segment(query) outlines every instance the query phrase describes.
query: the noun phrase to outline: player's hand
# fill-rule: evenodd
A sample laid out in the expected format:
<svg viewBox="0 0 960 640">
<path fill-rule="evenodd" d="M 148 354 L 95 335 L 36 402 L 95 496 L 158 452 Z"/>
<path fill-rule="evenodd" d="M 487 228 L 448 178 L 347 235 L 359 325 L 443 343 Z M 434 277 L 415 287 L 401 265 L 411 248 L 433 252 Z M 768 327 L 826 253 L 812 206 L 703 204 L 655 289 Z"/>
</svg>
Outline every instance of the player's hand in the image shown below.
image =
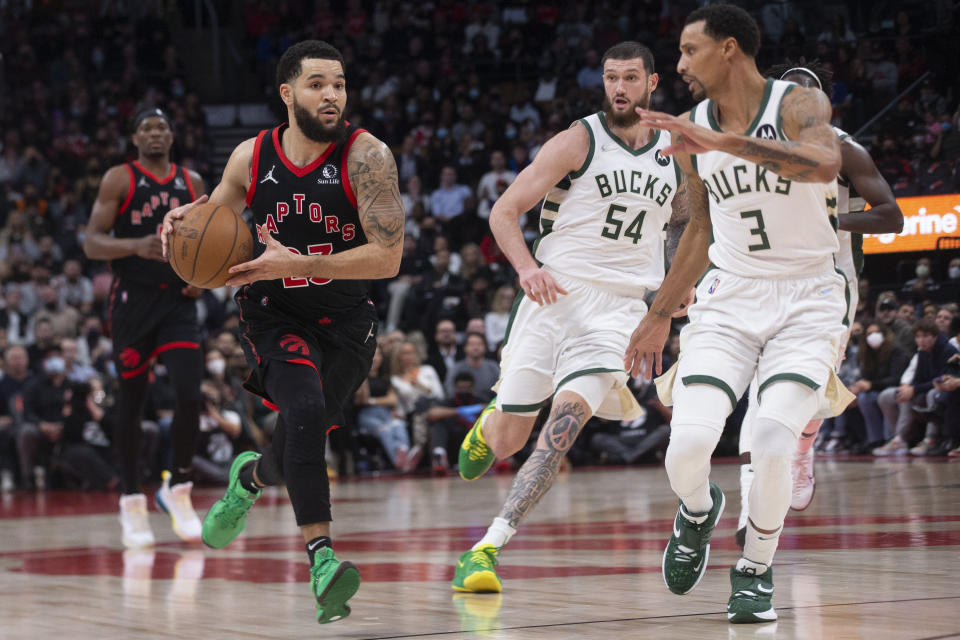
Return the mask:
<svg viewBox="0 0 960 640">
<path fill-rule="evenodd" d="M 181 294 L 187 297 L 195 299 L 201 297 L 203 293 L 203 289 L 189 284 L 181 289 Z"/>
<path fill-rule="evenodd" d="M 182 219 L 186 213 L 194 207 L 204 203 L 208 200 L 208 195 L 201 195 L 197 200 L 180 206 L 167 212 L 163 219 L 160 237 L 162 248 L 162 255 L 165 259 L 168 255 L 168 236 L 175 230 L 175 223 Z"/>
<path fill-rule="evenodd" d="M 154 235 L 141 237 L 137 243 L 136 255 L 142 258 L 162 262 L 166 262 L 166 258 L 162 249 L 161 240 L 158 236 Z"/>
<path fill-rule="evenodd" d="M 518 271 L 519 282 L 527 297 L 540 305 L 556 303 L 559 295 L 566 295 L 567 291 L 558 284 L 551 275 L 538 267 Z"/>
<path fill-rule="evenodd" d="M 673 313 L 671 317 L 676 318 L 683 317 L 687 315 L 689 307 L 694 303 L 696 295 L 696 289 L 692 287 L 687 297 Z"/>
<path fill-rule="evenodd" d="M 297 257 L 293 252 L 274 238 L 267 229 L 266 224 L 258 227 L 261 236 L 267 245 L 263 254 L 253 260 L 233 266 L 229 269 L 229 273 L 234 274 L 226 283 L 227 286 L 239 286 L 262 280 L 273 280 L 281 278 L 301 275 L 293 272 Z"/>
<path fill-rule="evenodd" d="M 662 372 L 662 351 L 668 337 L 670 328 L 670 319 L 651 313 L 647 313 L 633 332 L 624 357 L 624 368 L 634 377 L 641 377 L 650 380 L 654 373 L 659 376 Z"/>
<path fill-rule="evenodd" d="M 673 143 L 660 151 L 664 156 L 679 153 L 699 154 L 712 150 L 720 150 L 726 139 L 726 135 L 695 123 L 687 117 L 681 117 L 637 107 L 636 110 L 644 124 L 653 128 L 669 131 L 674 134 Z"/>
</svg>

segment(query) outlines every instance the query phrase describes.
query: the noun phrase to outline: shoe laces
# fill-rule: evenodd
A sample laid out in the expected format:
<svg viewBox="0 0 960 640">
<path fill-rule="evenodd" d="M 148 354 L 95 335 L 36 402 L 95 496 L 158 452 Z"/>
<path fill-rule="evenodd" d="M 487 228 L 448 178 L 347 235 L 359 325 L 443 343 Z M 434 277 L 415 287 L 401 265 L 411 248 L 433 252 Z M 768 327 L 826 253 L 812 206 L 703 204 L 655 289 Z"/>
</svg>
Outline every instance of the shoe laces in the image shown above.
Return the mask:
<svg viewBox="0 0 960 640">
<path fill-rule="evenodd" d="M 223 523 L 229 527 L 234 527 L 247 512 L 248 506 L 245 499 L 233 492 L 228 492 L 224 499 L 227 508 L 220 511 L 219 518 Z"/>
<path fill-rule="evenodd" d="M 498 564 L 496 551 L 488 548 L 480 548 L 482 549 L 473 550 L 470 557 L 471 562 L 486 568 L 491 569 Z"/>
<path fill-rule="evenodd" d="M 692 563 L 699 558 L 699 554 L 696 550 L 681 544 L 678 544 L 674 551 L 674 558 L 675 562 Z"/>
<path fill-rule="evenodd" d="M 491 450 L 488 446 L 477 438 L 472 441 L 468 451 L 468 458 L 473 461 L 480 461 L 489 456 Z"/>
</svg>

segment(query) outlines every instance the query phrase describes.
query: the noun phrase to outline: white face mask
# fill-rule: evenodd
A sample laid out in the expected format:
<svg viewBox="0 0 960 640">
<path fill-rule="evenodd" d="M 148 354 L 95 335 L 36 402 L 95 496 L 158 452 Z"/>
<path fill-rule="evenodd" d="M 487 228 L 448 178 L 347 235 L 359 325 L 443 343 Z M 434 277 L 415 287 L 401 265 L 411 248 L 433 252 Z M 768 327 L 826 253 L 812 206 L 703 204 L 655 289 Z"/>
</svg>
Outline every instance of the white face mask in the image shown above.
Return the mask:
<svg viewBox="0 0 960 640">
<path fill-rule="evenodd" d="M 221 359 L 214 359 L 207 361 L 206 366 L 207 370 L 211 375 L 215 376 L 219 376 L 223 374 L 225 370 L 225 360 Z"/>
<path fill-rule="evenodd" d="M 867 344 L 873 349 L 877 349 L 883 344 L 884 338 L 883 334 L 880 332 L 872 332 L 867 335 L 866 340 Z"/>
<path fill-rule="evenodd" d="M 950 279 L 960 279 L 960 266 L 951 266 L 948 270 L 949 275 Z"/>
</svg>

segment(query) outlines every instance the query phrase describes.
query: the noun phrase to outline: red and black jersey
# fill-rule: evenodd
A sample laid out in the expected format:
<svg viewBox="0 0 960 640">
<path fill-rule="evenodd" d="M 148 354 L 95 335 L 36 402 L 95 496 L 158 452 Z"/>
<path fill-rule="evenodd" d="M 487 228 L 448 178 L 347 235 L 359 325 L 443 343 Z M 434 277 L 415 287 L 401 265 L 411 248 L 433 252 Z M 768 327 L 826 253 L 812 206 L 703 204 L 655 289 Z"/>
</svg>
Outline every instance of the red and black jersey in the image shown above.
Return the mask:
<svg viewBox="0 0 960 640">
<path fill-rule="evenodd" d="M 116 238 L 137 238 L 159 233 L 166 213 L 170 210 L 195 199 L 194 189 L 186 169 L 173 163 L 168 176 L 159 179 L 137 162 L 123 164 L 129 174 L 129 187 L 126 199 L 118 210 L 112 233 Z M 111 268 L 120 277 L 148 285 L 184 285 L 183 281 L 177 276 L 169 264 L 147 259 L 135 255 L 111 261 Z"/>
<path fill-rule="evenodd" d="M 281 139 L 287 124 L 258 133 L 254 149 L 250 185 L 246 199 L 256 225 L 264 225 L 282 245 L 301 255 L 333 254 L 366 244 L 367 240 L 360 223 L 356 198 L 349 182 L 347 160 L 350 147 L 363 129 L 348 124 L 341 142 L 330 145 L 321 157 L 302 168 L 295 166 L 283 153 Z M 332 280 L 321 278 L 287 278 L 253 283 L 247 292 L 248 296 L 277 306 L 288 314 L 308 320 L 341 315 L 367 299 L 368 282 L 364 280 Z M 263 253 L 265 245 L 259 236 L 254 255 Z"/>
</svg>

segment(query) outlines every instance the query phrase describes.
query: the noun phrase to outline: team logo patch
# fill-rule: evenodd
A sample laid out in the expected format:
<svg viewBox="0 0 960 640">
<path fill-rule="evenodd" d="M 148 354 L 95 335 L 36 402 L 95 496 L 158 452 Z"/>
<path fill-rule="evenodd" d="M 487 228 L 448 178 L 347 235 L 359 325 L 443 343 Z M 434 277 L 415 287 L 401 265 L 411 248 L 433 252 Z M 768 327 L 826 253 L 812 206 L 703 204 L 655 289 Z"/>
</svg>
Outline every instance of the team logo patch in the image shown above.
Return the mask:
<svg viewBox="0 0 960 640">
<path fill-rule="evenodd" d="M 719 277 L 715 277 L 713 281 L 708 289 L 708 293 L 713 294 L 718 288 L 720 281 Z"/>
<path fill-rule="evenodd" d="M 265 176 L 258 184 L 263 184 L 269 181 L 275 184 L 279 184 L 277 180 L 273 175 L 275 168 L 275 163 L 270 169 Z"/>
<path fill-rule="evenodd" d="M 658 164 L 665 167 L 670 164 L 670 158 L 662 155 L 659 149 L 655 153 L 655 159 Z"/>
<path fill-rule="evenodd" d="M 777 136 L 776 137 L 776 132 L 773 126 L 769 124 L 765 124 L 758 128 L 755 136 L 761 139 L 768 140 L 775 140 Z"/>
<path fill-rule="evenodd" d="M 122 303 L 126 303 L 128 298 L 128 294 L 127 291 L 122 291 L 121 294 L 121 301 Z"/>
<path fill-rule="evenodd" d="M 264 296 L 265 297 L 262 297 L 260 301 L 260 305 L 263 307 L 267 307 L 269 301 L 268 297 Z"/>
<path fill-rule="evenodd" d="M 280 346 L 286 350 L 293 353 L 298 353 L 302 355 L 309 355 L 309 348 L 304 340 L 298 336 L 291 334 L 285 334 L 280 341 Z"/>
<path fill-rule="evenodd" d="M 317 184 L 337 184 L 340 182 L 339 175 L 339 170 L 337 166 L 332 164 L 326 164 L 321 168 L 320 173 L 321 177 L 317 179 Z"/>
<path fill-rule="evenodd" d="M 130 369 L 136 367 L 140 361 L 140 354 L 135 349 L 127 347 L 119 354 L 119 360 L 124 367 Z"/>
</svg>

